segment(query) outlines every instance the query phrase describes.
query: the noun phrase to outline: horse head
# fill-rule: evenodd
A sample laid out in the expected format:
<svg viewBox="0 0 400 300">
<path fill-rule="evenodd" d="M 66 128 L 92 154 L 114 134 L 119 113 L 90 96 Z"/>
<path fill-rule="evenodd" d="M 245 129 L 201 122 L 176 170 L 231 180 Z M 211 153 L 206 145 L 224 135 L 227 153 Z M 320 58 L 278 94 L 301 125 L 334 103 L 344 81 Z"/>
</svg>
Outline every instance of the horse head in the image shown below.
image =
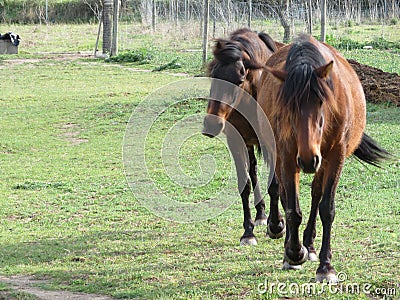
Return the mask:
<svg viewBox="0 0 400 300">
<path fill-rule="evenodd" d="M 248 80 L 254 76 L 248 76 L 255 70 L 260 70 L 264 67 L 256 63 L 251 60 L 249 54 L 244 50 L 242 45 L 237 41 L 218 39 L 213 50 L 214 59 L 209 65 L 209 76 L 217 80 L 212 80 L 208 105 L 207 110 L 207 115 L 204 120 L 204 125 L 203 134 L 213 137 L 223 131 L 226 122 L 232 111 L 240 103 L 240 97 L 237 92 L 239 87 L 251 93 Z"/>
<path fill-rule="evenodd" d="M 331 102 L 332 94 L 329 77 L 333 65 L 333 61 L 326 63 L 322 56 L 317 58 L 317 61 L 309 60 L 302 56 L 298 60 L 296 56 L 299 52 L 303 56 L 309 49 L 303 45 L 303 49 L 297 49 L 295 44 L 289 52 L 284 71 L 267 67 L 267 70 L 281 82 L 281 87 L 279 96 L 286 111 L 280 115 L 286 114 L 287 126 L 291 126 L 290 134 L 294 137 L 297 148 L 296 162 L 298 167 L 305 173 L 316 173 L 322 164 L 321 145 L 323 141 L 324 131 L 329 126 L 326 126 L 326 118 L 330 115 L 326 112 L 331 108 L 326 104 Z M 312 51 L 314 46 L 310 43 L 309 45 Z"/>
</svg>

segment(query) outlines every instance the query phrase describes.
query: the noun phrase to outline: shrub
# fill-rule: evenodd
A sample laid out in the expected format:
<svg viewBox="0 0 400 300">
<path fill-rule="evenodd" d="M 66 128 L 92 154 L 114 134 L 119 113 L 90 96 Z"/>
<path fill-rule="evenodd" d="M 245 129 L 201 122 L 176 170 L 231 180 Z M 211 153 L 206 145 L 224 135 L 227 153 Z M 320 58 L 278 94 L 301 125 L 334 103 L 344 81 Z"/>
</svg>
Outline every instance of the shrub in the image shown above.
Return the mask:
<svg viewBox="0 0 400 300">
<path fill-rule="evenodd" d="M 342 37 L 336 38 L 332 35 L 327 35 L 326 40 L 327 43 L 338 49 L 343 49 L 347 50 L 360 49 L 364 48 L 366 46 L 371 46 L 375 49 L 386 50 L 400 50 L 400 42 L 389 41 L 383 38 L 378 38 L 371 41 L 365 41 L 361 42 L 353 40 L 348 38 Z"/>
<path fill-rule="evenodd" d="M 122 52 L 116 56 L 110 57 L 107 61 L 111 62 L 126 63 L 130 63 L 134 62 L 138 63 L 143 64 L 149 63 L 154 57 L 154 55 L 150 49 L 148 48 L 139 48 L 141 49 L 134 50 L 130 50 Z"/>
<path fill-rule="evenodd" d="M 345 21 L 345 27 L 353 27 L 355 24 L 353 20 L 349 20 Z"/>
<path fill-rule="evenodd" d="M 76 0 L 72 0 L 68 1 L 62 1 L 54 2 L 49 1 L 48 12 L 48 21 L 52 23 L 80 23 L 97 21 L 95 11 L 99 11 L 101 7 L 101 0 L 88 0 L 84 1 Z M 45 16 L 46 12 L 45 5 L 45 1 L 37 0 L 4 0 L 0 2 L 0 16 L 1 20 L 7 23 L 25 24 L 45 22 Z"/>
</svg>

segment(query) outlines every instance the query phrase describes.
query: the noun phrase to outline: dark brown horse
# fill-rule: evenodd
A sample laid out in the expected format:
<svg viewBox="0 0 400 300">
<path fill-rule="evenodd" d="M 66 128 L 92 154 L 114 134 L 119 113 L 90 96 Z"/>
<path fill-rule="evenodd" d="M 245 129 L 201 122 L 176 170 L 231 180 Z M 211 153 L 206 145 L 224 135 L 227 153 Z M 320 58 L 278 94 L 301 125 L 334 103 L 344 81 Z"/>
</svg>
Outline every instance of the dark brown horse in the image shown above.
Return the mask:
<svg viewBox="0 0 400 300">
<path fill-rule="evenodd" d="M 257 244 L 253 231 L 254 225 L 268 224 L 268 234 L 274 238 L 282 237 L 285 229 L 284 220 L 278 209 L 279 197 L 276 178 L 268 191 L 271 197 L 269 218 L 265 214 L 265 205 L 257 179 L 257 162 L 254 147 L 259 145 L 258 139 L 250 123 L 240 112 L 247 111 L 247 115 L 256 115 L 256 109 L 247 100 L 240 99 L 247 97 L 233 96 L 233 91 L 227 82 L 234 87 L 239 86 L 255 99 L 257 98 L 257 89 L 262 70 L 267 60 L 277 49 L 277 45 L 270 36 L 264 33 L 256 33 L 247 29 L 240 29 L 231 34 L 230 39 L 218 39 L 213 51 L 214 59 L 209 65 L 209 73 L 212 78 L 221 79 L 212 81 L 209 103 L 207 109 L 208 114 L 204 120 L 203 134 L 213 137 L 224 131 L 227 137 L 228 145 L 234 159 L 238 178 L 238 187 L 242 200 L 244 215 L 244 233 L 240 240 L 240 245 L 252 245 Z M 249 198 L 252 183 L 256 212 L 255 222 L 252 222 Z M 245 145 L 237 140 L 239 134 Z M 284 45 L 278 43 L 278 47 Z"/>
<path fill-rule="evenodd" d="M 292 44 L 282 48 L 268 60 L 266 70 L 261 77 L 258 101 L 268 118 L 275 134 L 277 153 L 276 173 L 279 180 L 281 201 L 286 213 L 287 230 L 285 242 L 284 267 L 289 268 L 304 263 L 308 257 L 316 259 L 314 244 L 316 219 L 318 208 L 323 227 L 322 245 L 319 256 L 320 263 L 316 273 L 316 281 L 338 281 L 331 263 L 331 229 L 335 214 L 335 193 L 345 158 L 354 153 L 358 158 L 374 165 L 389 154 L 364 133 L 366 122 L 366 105 L 362 86 L 355 72 L 346 60 L 331 46 L 321 43 L 309 36 L 303 34 Z M 299 226 L 303 220 L 298 198 L 300 170 L 306 173 L 315 173 L 312 185 L 312 204 L 308 223 L 304 232 L 303 245 L 299 238 Z"/>
</svg>

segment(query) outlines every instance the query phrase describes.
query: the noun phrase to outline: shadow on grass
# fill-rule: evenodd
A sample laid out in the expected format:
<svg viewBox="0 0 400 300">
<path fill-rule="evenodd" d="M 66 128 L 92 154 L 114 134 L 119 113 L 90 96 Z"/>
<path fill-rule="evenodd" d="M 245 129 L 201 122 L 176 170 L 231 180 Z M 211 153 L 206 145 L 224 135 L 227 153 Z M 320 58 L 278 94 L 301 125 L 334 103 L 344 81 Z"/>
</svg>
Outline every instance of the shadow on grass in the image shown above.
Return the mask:
<svg viewBox="0 0 400 300">
<path fill-rule="evenodd" d="M 37 279 L 45 279 L 49 282 L 41 287 L 45 289 L 104 294 L 126 299 L 135 298 L 195 298 L 230 297 L 236 295 L 253 293 L 258 283 L 265 280 L 259 276 L 280 272 L 280 266 L 282 242 L 263 241 L 259 238 L 261 246 L 255 248 L 239 247 L 223 239 L 215 241 L 208 237 L 197 235 L 190 239 L 190 232 L 180 233 L 183 229 L 179 227 L 177 232 L 147 229 L 126 231 L 99 231 L 76 237 L 48 239 L 0 245 L 0 257 L 1 273 L 9 275 L 14 274 L 24 274 L 35 275 Z M 312 273 L 299 273 L 299 279 L 308 280 Z"/>
</svg>

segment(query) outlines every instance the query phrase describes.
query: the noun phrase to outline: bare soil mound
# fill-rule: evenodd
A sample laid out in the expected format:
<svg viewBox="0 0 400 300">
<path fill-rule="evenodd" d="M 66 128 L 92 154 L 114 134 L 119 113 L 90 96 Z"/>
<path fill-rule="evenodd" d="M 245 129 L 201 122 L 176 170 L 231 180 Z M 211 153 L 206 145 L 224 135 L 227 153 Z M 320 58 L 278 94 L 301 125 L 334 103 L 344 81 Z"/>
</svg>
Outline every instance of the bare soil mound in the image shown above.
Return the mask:
<svg viewBox="0 0 400 300">
<path fill-rule="evenodd" d="M 385 72 L 377 68 L 372 67 L 367 65 L 361 64 L 354 60 L 348 60 L 358 75 L 362 84 L 365 94 L 367 101 L 372 103 L 387 102 L 389 101 L 393 103 L 398 107 L 400 107 L 400 77 L 398 74 Z"/>
</svg>

